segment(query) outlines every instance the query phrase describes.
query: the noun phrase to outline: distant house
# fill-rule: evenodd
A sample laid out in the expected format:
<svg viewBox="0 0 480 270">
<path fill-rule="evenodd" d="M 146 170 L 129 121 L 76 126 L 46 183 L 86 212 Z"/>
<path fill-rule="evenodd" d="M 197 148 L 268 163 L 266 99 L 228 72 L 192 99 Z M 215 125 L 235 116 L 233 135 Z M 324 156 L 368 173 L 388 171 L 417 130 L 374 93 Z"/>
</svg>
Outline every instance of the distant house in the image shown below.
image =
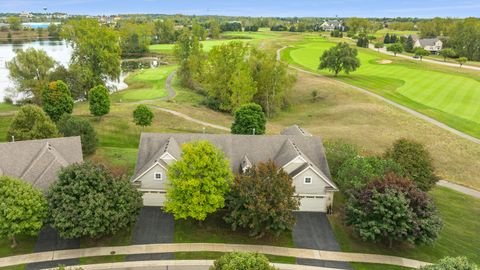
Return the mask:
<svg viewBox="0 0 480 270">
<path fill-rule="evenodd" d="M 16 142 L 0 143 L 0 175 L 4 175 L 16 178 L 21 179 L 33 185 L 34 187 L 44 191 L 48 189 L 51 184 L 56 181 L 58 172 L 62 168 L 71 164 L 83 162 L 83 158 L 80 137 L 75 137 L 57 138 L 38 140 L 20 141 Z"/>
<path fill-rule="evenodd" d="M 437 53 L 442 50 L 443 46 L 443 42 L 438 38 L 434 38 L 418 39 L 419 38 L 415 39 L 414 48 L 420 47 L 424 49 L 433 53 Z"/>
<path fill-rule="evenodd" d="M 343 31 L 343 25 L 341 21 L 337 20 L 326 20 L 319 26 L 325 31 L 329 31 L 329 32 L 333 31 L 337 29 Z"/>
<path fill-rule="evenodd" d="M 167 173 L 169 165 L 181 158 L 181 145 L 185 143 L 200 140 L 207 140 L 223 151 L 230 162 L 232 172 L 236 174 L 243 173 L 257 163 L 272 160 L 292 177 L 296 192 L 295 196 L 299 197 L 301 202 L 300 211 L 325 212 L 332 206 L 334 192 L 338 190 L 331 178 L 321 139 L 310 134 L 297 126 L 293 126 L 283 131 L 281 135 L 263 135 L 197 134 L 166 134 L 142 133 L 141 137 L 137 162 L 132 182 L 143 193 L 144 205 L 149 206 L 163 206 L 165 199 L 168 177 Z"/>
</svg>

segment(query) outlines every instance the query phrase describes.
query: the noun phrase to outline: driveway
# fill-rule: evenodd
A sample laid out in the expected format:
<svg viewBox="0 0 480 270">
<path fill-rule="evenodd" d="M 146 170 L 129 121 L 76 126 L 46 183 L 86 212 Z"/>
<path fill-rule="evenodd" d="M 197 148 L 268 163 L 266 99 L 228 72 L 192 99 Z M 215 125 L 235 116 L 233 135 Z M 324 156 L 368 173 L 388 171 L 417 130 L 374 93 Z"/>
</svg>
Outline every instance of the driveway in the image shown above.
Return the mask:
<svg viewBox="0 0 480 270">
<path fill-rule="evenodd" d="M 173 243 L 174 237 L 174 220 L 172 215 L 166 213 L 159 207 L 143 207 L 137 220 L 132 238 L 132 245 L 143 244 Z M 160 260 L 174 259 L 174 254 L 170 253 L 163 253 L 161 254 L 148 254 L 128 255 L 126 259 L 128 261 Z"/>
<path fill-rule="evenodd" d="M 335 238 L 333 231 L 325 213 L 311 212 L 297 212 L 296 215 L 297 220 L 293 232 L 293 239 L 295 247 L 321 250 L 336 251 L 341 251 L 340 247 Z M 297 264 L 344 269 L 352 269 L 349 263 L 343 262 L 326 261 L 309 259 L 297 259 Z"/>
<path fill-rule="evenodd" d="M 76 249 L 80 248 L 80 239 L 73 239 L 67 240 L 60 237 L 56 229 L 55 229 L 50 226 L 45 226 L 40 232 L 33 252 L 38 252 L 58 250 L 72 249 Z M 38 263 L 28 264 L 25 269 L 28 270 L 34 270 L 48 268 L 56 267 L 59 265 L 79 265 L 79 259 L 69 259 L 67 260 L 63 260 L 43 262 Z"/>
</svg>

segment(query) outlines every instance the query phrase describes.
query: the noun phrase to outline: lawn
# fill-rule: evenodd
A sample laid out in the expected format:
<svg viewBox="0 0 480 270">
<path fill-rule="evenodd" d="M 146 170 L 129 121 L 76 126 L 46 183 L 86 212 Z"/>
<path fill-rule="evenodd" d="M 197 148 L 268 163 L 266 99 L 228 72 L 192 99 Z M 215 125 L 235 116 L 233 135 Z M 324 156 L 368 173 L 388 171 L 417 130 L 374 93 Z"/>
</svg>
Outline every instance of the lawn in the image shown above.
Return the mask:
<svg viewBox="0 0 480 270">
<path fill-rule="evenodd" d="M 175 220 L 174 243 L 222 243 L 243 244 L 266 245 L 289 247 L 294 247 L 292 236 L 290 232 L 281 234 L 278 238 L 269 236 L 259 239 L 252 238 L 248 236 L 248 232 L 242 230 L 236 231 L 232 231 L 229 225 L 224 222 L 222 216 L 222 211 L 208 216 L 206 220 L 200 223 L 192 220 Z M 177 260 L 196 259 L 215 259 L 222 255 L 222 253 L 214 252 L 196 252 L 192 253 L 184 252 L 179 252 L 174 255 Z M 272 256 L 268 255 L 267 257 L 274 262 L 295 264 L 295 258 L 290 257 Z"/>
<path fill-rule="evenodd" d="M 15 111 L 19 108 L 18 107 L 10 104 L 4 103 L 0 103 L 0 112 L 4 112 Z"/>
<path fill-rule="evenodd" d="M 480 234 L 478 234 L 478 228 L 480 228 L 480 200 L 454 191 L 443 187 L 436 187 L 430 193 L 434 200 L 444 223 L 444 227 L 439 237 L 433 245 L 425 246 L 414 248 L 406 245 L 389 248 L 381 244 L 375 244 L 364 242 L 352 233 L 351 229 L 343 225 L 340 208 L 343 204 L 343 199 L 338 195 L 335 201 L 337 209 L 335 215 L 329 217 L 337 239 L 343 251 L 352 252 L 360 252 L 392 255 L 415 259 L 430 262 L 435 262 L 446 256 L 466 256 L 473 262 L 480 264 Z"/>
<path fill-rule="evenodd" d="M 123 102 L 147 100 L 152 100 L 162 98 L 168 95 L 168 94 L 165 88 L 165 82 L 169 74 L 173 72 L 176 68 L 176 66 L 159 66 L 161 67 L 136 71 L 129 75 L 125 82 L 130 86 L 126 89 L 110 95 L 113 102 Z"/>
<path fill-rule="evenodd" d="M 336 79 L 374 92 L 432 117 L 454 128 L 480 138 L 480 87 L 480 73 L 431 64 L 423 63 L 381 54 L 372 50 L 359 48 L 359 55 L 362 65 L 357 71 L 349 75 L 341 74 Z M 327 49 L 335 45 L 335 44 L 317 36 L 306 36 L 305 41 L 285 50 L 283 54 L 283 59 L 321 74 L 329 75 L 328 71 L 316 71 L 319 64 L 319 56 Z"/>
<path fill-rule="evenodd" d="M 396 30 L 385 28 L 382 29 L 377 31 L 374 35 L 378 37 L 384 37 L 388 32 L 391 36 L 391 34 L 396 34 L 397 36 L 408 35 L 418 35 L 419 32 L 417 31 L 407 31 L 409 30 L 404 31 Z"/>
</svg>

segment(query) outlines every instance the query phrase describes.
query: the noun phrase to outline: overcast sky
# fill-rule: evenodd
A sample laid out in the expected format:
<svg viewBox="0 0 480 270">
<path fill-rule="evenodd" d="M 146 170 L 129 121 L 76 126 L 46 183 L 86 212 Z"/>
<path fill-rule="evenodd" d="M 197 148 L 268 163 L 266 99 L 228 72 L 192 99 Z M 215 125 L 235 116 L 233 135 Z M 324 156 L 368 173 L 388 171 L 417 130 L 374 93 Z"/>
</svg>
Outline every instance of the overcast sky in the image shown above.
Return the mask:
<svg viewBox="0 0 480 270">
<path fill-rule="evenodd" d="M 333 17 L 337 15 L 341 17 L 357 16 L 362 17 L 459 17 L 480 16 L 480 0 L 399 0 L 395 1 L 381 0 L 246 0 L 211 0 L 207 1 L 197 0 L 0 0 L 0 12 L 19 12 L 23 11 L 36 12 L 41 12 L 43 7 L 47 7 L 50 12 L 65 12 L 73 14 L 112 14 L 135 13 L 179 14 L 213 15 L 273 16 L 294 16 L 303 17 L 307 16 L 326 17 Z"/>
</svg>

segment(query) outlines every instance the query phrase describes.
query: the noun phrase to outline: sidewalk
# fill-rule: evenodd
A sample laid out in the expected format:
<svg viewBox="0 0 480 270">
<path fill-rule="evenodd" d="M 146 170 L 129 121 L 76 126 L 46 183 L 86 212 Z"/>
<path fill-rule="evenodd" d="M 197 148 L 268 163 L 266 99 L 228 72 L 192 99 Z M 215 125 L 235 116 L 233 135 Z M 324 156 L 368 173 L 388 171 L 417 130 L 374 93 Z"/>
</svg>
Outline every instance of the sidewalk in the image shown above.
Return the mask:
<svg viewBox="0 0 480 270">
<path fill-rule="evenodd" d="M 203 251 L 220 252 L 231 252 L 235 251 L 248 252 L 253 252 L 272 255 L 321 260 L 351 262 L 358 262 L 393 265 L 412 268 L 418 268 L 429 264 L 429 263 L 416 260 L 392 256 L 372 254 L 352 253 L 307 249 L 291 248 L 257 245 L 226 244 L 210 243 L 178 243 L 176 244 L 157 244 L 91 248 L 67 250 L 53 251 L 20 255 L 0 258 L 0 267 L 4 267 L 46 261 L 70 259 L 86 257 L 117 255 L 146 254 L 155 253 L 186 252 L 199 252 Z"/>
<path fill-rule="evenodd" d="M 438 181 L 437 185 L 449 188 L 461 193 L 480 199 L 480 191 L 479 191 L 469 188 L 444 180 L 439 180 L 441 181 Z"/>
</svg>

